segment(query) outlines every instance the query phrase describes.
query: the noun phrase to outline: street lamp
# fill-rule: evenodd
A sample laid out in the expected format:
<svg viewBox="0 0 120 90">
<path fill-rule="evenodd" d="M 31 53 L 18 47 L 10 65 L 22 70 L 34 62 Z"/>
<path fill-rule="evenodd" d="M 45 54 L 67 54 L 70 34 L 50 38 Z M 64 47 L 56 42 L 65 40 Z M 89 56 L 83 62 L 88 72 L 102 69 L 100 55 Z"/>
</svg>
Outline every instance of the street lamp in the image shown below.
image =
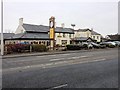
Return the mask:
<svg viewBox="0 0 120 90">
<path fill-rule="evenodd" d="M 4 42 L 3 39 L 4 41 L 3 36 L 3 1 L 1 1 L 1 55 L 4 55 Z"/>
</svg>

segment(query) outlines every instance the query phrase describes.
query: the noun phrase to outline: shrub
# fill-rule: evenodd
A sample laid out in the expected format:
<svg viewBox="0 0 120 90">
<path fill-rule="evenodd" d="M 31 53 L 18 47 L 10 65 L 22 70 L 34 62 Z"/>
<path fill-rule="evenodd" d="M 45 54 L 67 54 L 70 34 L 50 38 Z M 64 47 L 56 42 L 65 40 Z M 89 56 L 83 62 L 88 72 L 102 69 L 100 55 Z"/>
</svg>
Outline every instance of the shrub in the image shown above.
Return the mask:
<svg viewBox="0 0 120 90">
<path fill-rule="evenodd" d="M 25 52 L 26 50 L 30 50 L 30 45 L 28 44 L 9 44 L 4 46 L 6 47 L 4 48 L 7 48 L 7 53 L 18 52 Z"/>
<path fill-rule="evenodd" d="M 66 45 L 68 51 L 69 50 L 80 50 L 81 48 L 81 46 L 79 45 L 75 45 L 69 44 L 71 45 Z"/>
<path fill-rule="evenodd" d="M 48 50 L 48 48 L 44 45 L 43 45 L 36 44 L 32 45 L 32 50 L 35 52 L 43 52 Z"/>
</svg>

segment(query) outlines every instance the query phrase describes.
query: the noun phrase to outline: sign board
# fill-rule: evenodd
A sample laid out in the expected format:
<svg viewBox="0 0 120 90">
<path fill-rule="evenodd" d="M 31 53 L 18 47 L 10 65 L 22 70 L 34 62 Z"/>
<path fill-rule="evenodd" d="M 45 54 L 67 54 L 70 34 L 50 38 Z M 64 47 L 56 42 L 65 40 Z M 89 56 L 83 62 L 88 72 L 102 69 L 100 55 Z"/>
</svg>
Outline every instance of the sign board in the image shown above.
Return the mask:
<svg viewBox="0 0 120 90">
<path fill-rule="evenodd" d="M 54 28 L 50 28 L 50 39 L 54 39 Z"/>
</svg>

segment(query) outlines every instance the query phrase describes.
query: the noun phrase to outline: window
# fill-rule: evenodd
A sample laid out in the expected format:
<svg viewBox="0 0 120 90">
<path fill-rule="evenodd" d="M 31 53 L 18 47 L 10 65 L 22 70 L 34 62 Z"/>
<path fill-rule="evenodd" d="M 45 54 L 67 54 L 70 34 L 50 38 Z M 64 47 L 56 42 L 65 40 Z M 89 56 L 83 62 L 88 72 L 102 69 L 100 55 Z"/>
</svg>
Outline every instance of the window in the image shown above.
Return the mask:
<svg viewBox="0 0 120 90">
<path fill-rule="evenodd" d="M 45 46 L 45 41 L 43 43 Z"/>
<path fill-rule="evenodd" d="M 33 42 L 30 43 L 33 44 Z"/>
<path fill-rule="evenodd" d="M 41 44 L 41 41 L 39 41 L 39 44 Z"/>
<path fill-rule="evenodd" d="M 38 44 L 38 42 L 35 42 L 35 44 Z"/>
<path fill-rule="evenodd" d="M 67 44 L 67 40 L 62 40 L 62 45 L 66 45 Z"/>
<path fill-rule="evenodd" d="M 65 33 L 63 33 L 63 37 L 65 37 Z"/>
<path fill-rule="evenodd" d="M 97 36 L 97 39 L 99 39 L 99 36 Z"/>
<path fill-rule="evenodd" d="M 95 36 L 93 36 L 93 39 L 95 39 Z"/>
<path fill-rule="evenodd" d="M 49 40 L 48 42 L 47 40 L 47 46 L 51 45 L 50 44 Z"/>
<path fill-rule="evenodd" d="M 60 32 L 57 37 L 61 37 Z"/>
<path fill-rule="evenodd" d="M 32 43 L 37 44 L 39 43 L 35 41 Z"/>
<path fill-rule="evenodd" d="M 69 38 L 71 38 L 71 34 L 69 34 Z"/>
</svg>

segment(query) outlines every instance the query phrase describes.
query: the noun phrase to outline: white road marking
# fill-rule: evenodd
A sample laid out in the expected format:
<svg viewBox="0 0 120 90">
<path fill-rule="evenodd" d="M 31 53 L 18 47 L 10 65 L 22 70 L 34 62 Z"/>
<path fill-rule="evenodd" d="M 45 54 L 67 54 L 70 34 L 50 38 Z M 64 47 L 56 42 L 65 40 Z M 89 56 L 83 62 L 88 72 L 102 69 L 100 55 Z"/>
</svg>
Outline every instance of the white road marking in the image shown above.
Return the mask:
<svg viewBox="0 0 120 90">
<path fill-rule="evenodd" d="M 72 54 L 62 54 L 60 55 L 66 55 L 64 56 L 70 55 Z"/>
<path fill-rule="evenodd" d="M 41 56 L 35 56 L 39 58 L 42 57 L 46 57 L 46 55 L 45 55 Z M 57 56 L 55 55 L 47 55 L 48 56 Z"/>
<path fill-rule="evenodd" d="M 86 56 L 80 56 L 80 57 L 84 58 L 82 57 L 88 57 Z"/>
<path fill-rule="evenodd" d="M 81 57 L 79 57 L 71 57 L 71 59 L 77 59 Z"/>
<path fill-rule="evenodd" d="M 77 59 L 86 57 L 88 56 L 79 56 L 81 57 L 76 57 L 64 58 L 60 58 L 50 59 L 50 61 L 57 61 L 62 60 L 73 59 Z"/>
<path fill-rule="evenodd" d="M 56 65 L 56 64 L 60 64 L 68 62 L 69 61 L 62 61 L 58 62 L 53 63 Z"/>
<path fill-rule="evenodd" d="M 106 60 L 104 57 L 103 59 L 93 60 L 96 61 L 102 61 Z"/>
<path fill-rule="evenodd" d="M 55 61 L 64 60 L 66 58 L 58 58 L 54 59 L 49 60 L 51 61 Z"/>
<path fill-rule="evenodd" d="M 68 85 L 66 84 L 62 85 L 54 87 L 53 88 L 53 89 L 65 87 Z"/>
<path fill-rule="evenodd" d="M 37 58 L 44 57 L 46 56 L 36 56 Z"/>
<path fill-rule="evenodd" d="M 94 62 L 103 61 L 107 60 L 104 58 L 102 59 L 94 60 L 90 61 L 86 61 L 80 62 L 78 63 L 85 63 Z"/>
<path fill-rule="evenodd" d="M 78 57 L 72 57 L 67 59 L 77 59 L 87 57 L 89 56 L 80 56 Z"/>
<path fill-rule="evenodd" d="M 32 65 L 20 67 L 10 68 L 6 69 L 2 69 L 3 72 L 11 71 L 12 69 L 12 71 L 15 70 L 23 70 L 21 69 L 25 70 L 23 69 L 36 68 L 47 68 L 51 66 L 53 67 L 53 65 L 64 64 L 62 63 L 66 64 L 64 63 L 72 64 L 85 63 L 93 62 L 104 61 L 108 59 L 103 58 L 99 59 L 101 58 L 89 61 L 87 60 L 88 61 L 83 61 L 77 62 L 79 61 L 75 62 L 75 60 L 63 61 L 61 61 L 53 63 L 40 64 L 36 65 Z"/>
</svg>

